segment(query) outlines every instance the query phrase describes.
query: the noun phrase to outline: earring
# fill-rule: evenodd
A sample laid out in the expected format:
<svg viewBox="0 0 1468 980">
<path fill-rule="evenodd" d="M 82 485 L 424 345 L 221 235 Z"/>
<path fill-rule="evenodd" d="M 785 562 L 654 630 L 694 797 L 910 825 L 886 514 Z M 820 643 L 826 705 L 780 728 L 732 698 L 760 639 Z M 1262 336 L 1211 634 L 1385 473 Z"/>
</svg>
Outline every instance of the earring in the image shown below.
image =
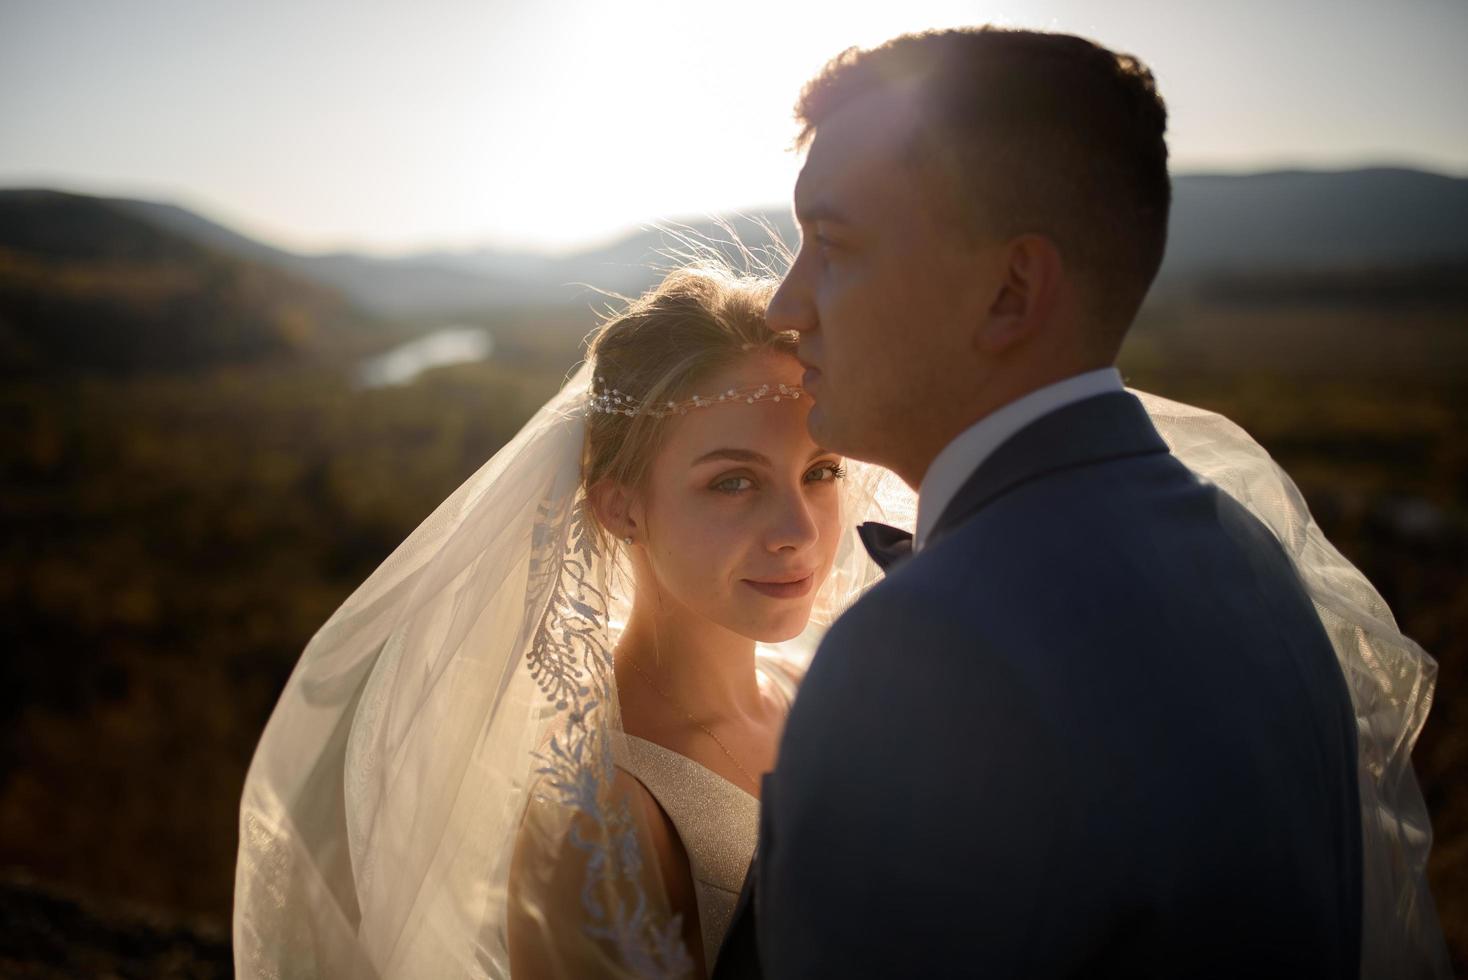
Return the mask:
<svg viewBox="0 0 1468 980">
<path fill-rule="evenodd" d="M 629 546 L 633 545 L 633 540 L 632 536 L 628 535 L 623 538 L 624 543 Z"/>
</svg>

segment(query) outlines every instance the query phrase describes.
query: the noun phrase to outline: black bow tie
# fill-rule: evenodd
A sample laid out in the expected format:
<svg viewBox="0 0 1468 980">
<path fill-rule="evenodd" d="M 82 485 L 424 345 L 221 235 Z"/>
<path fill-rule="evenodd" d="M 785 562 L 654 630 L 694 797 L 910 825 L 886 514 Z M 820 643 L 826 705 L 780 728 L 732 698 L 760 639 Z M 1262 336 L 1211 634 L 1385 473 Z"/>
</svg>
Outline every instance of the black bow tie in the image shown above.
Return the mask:
<svg viewBox="0 0 1468 980">
<path fill-rule="evenodd" d="M 913 535 L 907 531 L 877 522 L 865 522 L 858 526 L 857 531 L 870 556 L 885 571 L 895 562 L 911 556 L 913 549 Z"/>
</svg>

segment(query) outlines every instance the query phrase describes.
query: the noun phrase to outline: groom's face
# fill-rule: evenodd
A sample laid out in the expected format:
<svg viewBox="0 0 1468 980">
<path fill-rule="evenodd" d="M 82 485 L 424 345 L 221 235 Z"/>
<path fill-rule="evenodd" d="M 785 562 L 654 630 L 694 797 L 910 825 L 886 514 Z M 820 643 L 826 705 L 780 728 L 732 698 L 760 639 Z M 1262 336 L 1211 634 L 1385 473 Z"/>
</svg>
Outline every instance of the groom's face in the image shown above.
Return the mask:
<svg viewBox="0 0 1468 980">
<path fill-rule="evenodd" d="M 910 92 L 871 93 L 848 104 L 820 123 L 795 190 L 794 205 L 801 232 L 801 250 L 768 309 L 771 327 L 800 332 L 799 356 L 807 368 L 802 382 L 816 400 L 808 421 L 813 439 L 835 451 L 886 465 L 915 486 L 938 450 L 948 441 L 952 401 L 975 384 L 973 328 L 983 309 L 982 297 L 992 288 L 982 246 L 962 232 L 951 189 L 935 179 L 930 167 L 915 162 L 910 148 L 918 103 Z"/>
</svg>

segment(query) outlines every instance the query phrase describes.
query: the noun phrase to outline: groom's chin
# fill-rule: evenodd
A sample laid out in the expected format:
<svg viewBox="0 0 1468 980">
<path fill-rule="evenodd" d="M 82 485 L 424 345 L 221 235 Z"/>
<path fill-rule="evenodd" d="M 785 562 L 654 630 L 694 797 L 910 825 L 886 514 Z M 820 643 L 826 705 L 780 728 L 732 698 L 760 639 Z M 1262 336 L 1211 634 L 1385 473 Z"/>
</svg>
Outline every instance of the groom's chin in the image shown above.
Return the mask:
<svg viewBox="0 0 1468 980">
<path fill-rule="evenodd" d="M 849 431 L 840 424 L 839 418 L 823 410 L 820 402 L 816 402 L 807 415 L 806 424 L 807 430 L 812 440 L 826 451 L 855 459 L 867 459 L 861 454 L 862 447 L 857 440 L 851 440 Z"/>
<path fill-rule="evenodd" d="M 812 440 L 819 446 L 833 452 L 842 452 L 834 444 L 836 434 L 831 431 L 831 419 L 824 410 L 820 401 L 815 401 L 806 416 L 806 428 Z"/>
</svg>

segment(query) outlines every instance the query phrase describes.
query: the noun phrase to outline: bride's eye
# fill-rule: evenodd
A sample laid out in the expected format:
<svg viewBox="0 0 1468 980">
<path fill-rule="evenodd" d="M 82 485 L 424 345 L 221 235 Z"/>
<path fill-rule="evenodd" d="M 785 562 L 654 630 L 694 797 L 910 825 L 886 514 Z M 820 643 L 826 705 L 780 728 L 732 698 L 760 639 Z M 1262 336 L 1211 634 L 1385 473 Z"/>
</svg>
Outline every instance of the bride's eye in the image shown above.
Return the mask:
<svg viewBox="0 0 1468 980">
<path fill-rule="evenodd" d="M 734 495 L 753 488 L 753 480 L 745 476 L 731 476 L 718 481 L 712 485 L 711 489 L 730 495 Z"/>
<path fill-rule="evenodd" d="M 842 479 L 846 476 L 846 469 L 839 463 L 826 463 L 810 471 L 807 475 L 807 482 L 817 483 L 822 482 L 831 482 Z"/>
</svg>

